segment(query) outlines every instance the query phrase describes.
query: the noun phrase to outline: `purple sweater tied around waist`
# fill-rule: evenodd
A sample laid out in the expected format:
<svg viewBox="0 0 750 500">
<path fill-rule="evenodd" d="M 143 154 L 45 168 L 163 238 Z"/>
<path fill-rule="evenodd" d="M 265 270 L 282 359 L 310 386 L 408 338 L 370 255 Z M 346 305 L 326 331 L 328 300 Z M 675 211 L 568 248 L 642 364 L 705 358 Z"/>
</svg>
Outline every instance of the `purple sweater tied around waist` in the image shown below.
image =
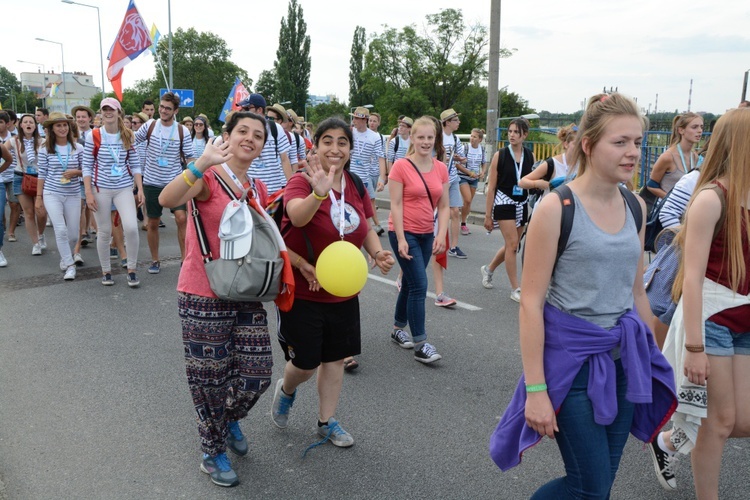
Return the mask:
<svg viewBox="0 0 750 500">
<path fill-rule="evenodd" d="M 544 308 L 545 345 L 544 352 L 544 372 L 552 407 L 558 412 L 584 362 L 589 361 L 590 369 L 587 394 L 592 403 L 596 424 L 605 425 L 611 424 L 618 412 L 616 394 L 616 369 L 611 350 L 619 345 L 623 367 L 627 382 L 626 399 L 636 405 L 630 432 L 641 441 L 650 442 L 671 416 L 677 405 L 672 369 L 657 347 L 647 327 L 633 309 L 623 314 L 612 329 L 607 330 L 587 321 L 563 312 L 547 303 Z M 526 392 L 523 374 L 511 401 L 490 440 L 490 455 L 501 470 L 507 470 L 519 464 L 523 452 L 539 442 L 543 437 L 526 424 L 525 415 Z"/>
</svg>

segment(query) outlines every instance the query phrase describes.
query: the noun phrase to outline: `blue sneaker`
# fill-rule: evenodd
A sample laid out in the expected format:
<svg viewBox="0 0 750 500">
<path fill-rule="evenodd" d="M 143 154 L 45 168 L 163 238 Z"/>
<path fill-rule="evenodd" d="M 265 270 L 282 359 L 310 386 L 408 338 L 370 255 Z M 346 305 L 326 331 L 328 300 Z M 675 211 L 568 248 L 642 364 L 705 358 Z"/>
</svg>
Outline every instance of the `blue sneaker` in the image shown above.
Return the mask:
<svg viewBox="0 0 750 500">
<path fill-rule="evenodd" d="M 107 286 L 111 286 L 115 283 L 110 273 L 105 273 L 102 278 L 102 285 Z"/>
<path fill-rule="evenodd" d="M 240 456 L 245 456 L 248 452 L 248 445 L 246 437 L 243 434 L 238 421 L 233 421 L 228 423 L 227 445 L 231 451 Z"/>
<path fill-rule="evenodd" d="M 461 259 L 465 259 L 468 257 L 467 256 L 460 248 L 456 246 L 457 247 L 450 248 L 447 253 L 448 255 L 449 256 Z"/>
<path fill-rule="evenodd" d="M 296 389 L 293 395 L 290 396 L 284 393 L 282 389 L 283 383 L 283 378 L 277 381 L 272 406 L 272 419 L 274 424 L 278 427 L 283 429 L 287 427 L 288 416 L 290 410 L 293 405 L 296 395 Z"/>
<path fill-rule="evenodd" d="M 203 459 L 200 468 L 202 472 L 209 474 L 213 483 L 223 487 L 232 487 L 239 484 L 239 479 L 235 472 L 231 467 L 231 463 L 225 453 L 221 453 L 213 457 L 207 454 L 203 454 Z"/>
<path fill-rule="evenodd" d="M 148 269 L 148 273 L 151 274 L 159 274 L 160 272 L 160 262 L 158 261 L 153 261 Z"/>
</svg>

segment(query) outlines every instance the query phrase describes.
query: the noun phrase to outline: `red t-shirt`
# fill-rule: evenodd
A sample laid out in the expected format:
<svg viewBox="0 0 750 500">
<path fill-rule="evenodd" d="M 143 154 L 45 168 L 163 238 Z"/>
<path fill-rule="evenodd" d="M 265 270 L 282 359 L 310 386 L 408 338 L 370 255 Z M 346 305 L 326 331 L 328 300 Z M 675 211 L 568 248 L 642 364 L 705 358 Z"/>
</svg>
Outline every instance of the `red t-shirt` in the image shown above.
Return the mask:
<svg viewBox="0 0 750 500">
<path fill-rule="evenodd" d="M 388 179 L 403 184 L 403 225 L 404 231 L 416 234 L 423 234 L 434 233 L 434 211 L 443 193 L 444 186 L 448 181 L 448 171 L 445 164 L 433 158 L 433 166 L 430 171 L 422 174 L 429 189 L 432 200 L 436 206 L 432 206 L 423 182 L 414 166 L 407 159 L 403 158 L 396 161 L 393 165 Z M 389 216 L 389 230 L 394 231 L 392 212 Z"/>
<path fill-rule="evenodd" d="M 726 225 L 724 224 L 713 240 L 711 244 L 705 277 L 713 281 L 731 289 L 729 275 L 728 260 L 724 260 L 724 242 Z M 710 317 L 710 321 L 728 328 L 735 333 L 743 333 L 750 332 L 750 305 L 743 305 L 722 311 Z M 740 284 L 737 293 L 743 295 L 750 295 L 750 243 L 747 234 L 744 229 L 745 225 L 745 218 L 743 214 L 742 221 L 742 245 L 746 271 L 745 282 Z"/>
<path fill-rule="evenodd" d="M 185 241 L 185 256 L 180 273 L 177 286 L 178 291 L 211 298 L 217 298 L 211 289 L 205 270 L 194 222 L 189 210 Z M 215 178 L 218 173 L 214 170 L 221 167 L 212 166 L 204 173 L 203 180 L 210 192 L 209 198 L 205 201 L 196 203 L 208 242 L 211 255 L 217 260 L 220 256 L 220 247 L 218 234 L 220 223 L 225 207 L 232 200 Z M 263 182 L 256 179 L 255 184 L 259 205 L 262 209 L 266 206 L 267 196 L 267 188 Z M 233 188 L 239 198 L 240 194 L 232 182 L 227 182 L 229 186 Z"/>
<path fill-rule="evenodd" d="M 338 211 L 333 211 L 330 196 L 323 200 L 313 218 L 302 228 L 294 227 L 285 212 L 282 222 L 282 233 L 287 247 L 309 261 L 308 251 L 303 232 L 308 237 L 313 249 L 313 255 L 316 259 L 329 244 L 340 240 Z M 346 208 L 346 219 L 344 233 L 344 240 L 350 242 L 358 248 L 362 247 L 370 228 L 367 220 L 373 216 L 372 205 L 366 191 L 363 199 L 359 194 L 350 176 L 346 175 L 344 197 Z M 347 301 L 350 297 L 335 297 L 322 289 L 316 292 L 310 291 L 308 282 L 298 269 L 294 266 L 295 290 L 295 298 L 317 302 L 333 303 Z M 284 192 L 284 203 L 297 198 L 303 199 L 311 194 L 311 185 L 302 175 L 294 175 L 289 179 Z M 339 204 L 342 198 L 336 187 L 333 191 Z"/>
</svg>

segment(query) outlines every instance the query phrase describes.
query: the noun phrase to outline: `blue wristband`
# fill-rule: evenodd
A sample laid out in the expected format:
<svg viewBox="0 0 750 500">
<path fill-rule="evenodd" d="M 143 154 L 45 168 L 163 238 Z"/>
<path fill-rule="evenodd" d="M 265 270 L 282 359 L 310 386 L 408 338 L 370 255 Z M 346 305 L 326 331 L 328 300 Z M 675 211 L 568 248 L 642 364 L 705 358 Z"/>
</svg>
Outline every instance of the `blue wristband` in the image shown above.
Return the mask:
<svg viewBox="0 0 750 500">
<path fill-rule="evenodd" d="M 195 166 L 195 162 L 191 162 L 187 165 L 188 171 L 189 169 L 197 179 L 201 179 L 203 177 L 203 173 L 198 170 Z"/>
<path fill-rule="evenodd" d="M 649 179 L 646 184 L 647 187 L 649 187 L 657 189 L 661 189 L 660 183 L 652 179 Z"/>
</svg>

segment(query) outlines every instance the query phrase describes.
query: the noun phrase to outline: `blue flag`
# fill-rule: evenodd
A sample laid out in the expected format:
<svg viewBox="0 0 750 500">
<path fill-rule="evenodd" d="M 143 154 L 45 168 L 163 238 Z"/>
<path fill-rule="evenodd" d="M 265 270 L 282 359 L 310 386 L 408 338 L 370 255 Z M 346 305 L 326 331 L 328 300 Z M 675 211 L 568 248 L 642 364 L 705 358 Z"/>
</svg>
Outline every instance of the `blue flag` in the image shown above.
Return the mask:
<svg viewBox="0 0 750 500">
<path fill-rule="evenodd" d="M 227 114 L 235 108 L 235 95 L 239 86 L 244 87 L 239 78 L 240 77 L 236 77 L 235 83 L 229 93 L 219 117 L 218 120 L 224 123 L 226 119 Z"/>
</svg>

